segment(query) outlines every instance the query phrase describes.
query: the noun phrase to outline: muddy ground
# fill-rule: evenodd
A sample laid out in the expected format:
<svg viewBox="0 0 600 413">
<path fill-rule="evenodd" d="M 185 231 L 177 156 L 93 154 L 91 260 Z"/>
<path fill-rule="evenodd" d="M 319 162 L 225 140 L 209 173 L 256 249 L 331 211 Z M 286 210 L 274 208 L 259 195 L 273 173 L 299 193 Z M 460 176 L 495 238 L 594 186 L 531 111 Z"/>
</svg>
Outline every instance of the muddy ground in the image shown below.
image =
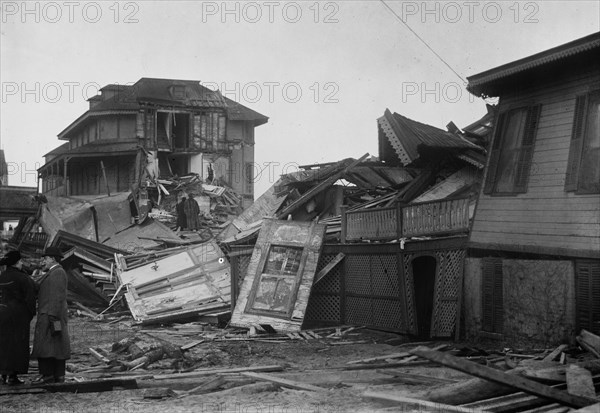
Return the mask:
<svg viewBox="0 0 600 413">
<path fill-rule="evenodd" d="M 146 389 L 122 390 L 80 394 L 66 393 L 0 395 L 0 412 L 108 412 L 112 413 L 143 412 L 309 412 L 440 411 L 412 406 L 389 407 L 394 405 L 360 396 L 367 390 L 386 392 L 413 397 L 426 388 L 430 388 L 431 384 L 412 385 L 399 383 L 390 376 L 375 370 L 341 370 L 350 361 L 396 353 L 412 348 L 408 338 L 396 334 L 364 329 L 353 330 L 340 337 L 325 337 L 335 333 L 335 328 L 319 331 L 322 338 L 307 340 L 276 340 L 280 342 L 237 340 L 225 337 L 242 337 L 241 332 L 230 329 L 219 329 L 210 325 L 196 326 L 207 330 L 199 333 L 182 333 L 167 326 L 143 327 L 131 326 L 131 319 L 109 324 L 106 320 L 100 322 L 81 317 L 72 317 L 69 325 L 73 355 L 67 366 L 67 381 L 73 381 L 104 377 L 128 377 L 122 374 L 153 375 L 171 374 L 175 378 L 179 372 L 203 368 L 213 369 L 254 366 L 277 365 L 284 367 L 284 372 L 268 373 L 279 377 L 323 387 L 325 391 L 315 392 L 274 386 L 270 388 L 240 385 L 249 383 L 249 379 L 239 374 L 229 376 L 226 387 L 210 394 L 181 396 L 181 392 L 195 385 L 169 386 L 176 394 L 162 399 L 149 399 L 144 397 Z M 102 374 L 97 372 L 105 365 L 90 354 L 89 347 L 110 348 L 111 344 L 121 339 L 144 333 L 140 329 L 179 346 L 202 339 L 206 341 L 184 352 L 184 358 L 179 360 L 161 360 L 134 372 Z M 463 380 L 469 377 L 457 371 L 430 364 L 400 368 L 405 372 L 447 379 Z M 36 377 L 37 362 L 32 360 L 30 374 L 23 377 L 27 382 Z M 196 386 L 211 377 L 197 378 Z M 431 342 L 430 347 L 441 342 Z"/>
</svg>

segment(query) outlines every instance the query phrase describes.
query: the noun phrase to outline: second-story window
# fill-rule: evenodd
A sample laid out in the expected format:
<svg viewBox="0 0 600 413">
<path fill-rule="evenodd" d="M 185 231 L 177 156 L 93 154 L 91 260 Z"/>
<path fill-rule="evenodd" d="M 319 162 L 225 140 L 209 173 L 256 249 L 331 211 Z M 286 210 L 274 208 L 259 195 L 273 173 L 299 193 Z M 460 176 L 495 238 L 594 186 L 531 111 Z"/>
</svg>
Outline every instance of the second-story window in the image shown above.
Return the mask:
<svg viewBox="0 0 600 413">
<path fill-rule="evenodd" d="M 513 194 L 526 192 L 529 175 L 531 167 L 535 137 L 537 131 L 541 105 L 513 109 L 500 114 L 497 125 L 484 188 L 484 193 L 491 194 Z"/>
<path fill-rule="evenodd" d="M 579 194 L 595 194 L 600 193 L 600 91 L 596 91 L 586 95 L 576 97 L 573 125 L 565 183 L 565 191 L 574 191 Z"/>
</svg>

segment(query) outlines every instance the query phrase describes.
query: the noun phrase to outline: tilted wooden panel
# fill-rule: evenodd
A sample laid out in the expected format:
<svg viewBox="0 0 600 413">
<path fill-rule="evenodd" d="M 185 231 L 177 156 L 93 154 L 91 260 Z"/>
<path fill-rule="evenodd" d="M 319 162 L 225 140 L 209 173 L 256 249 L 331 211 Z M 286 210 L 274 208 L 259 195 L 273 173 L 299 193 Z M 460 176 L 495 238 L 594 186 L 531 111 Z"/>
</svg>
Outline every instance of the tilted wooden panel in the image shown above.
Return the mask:
<svg viewBox="0 0 600 413">
<path fill-rule="evenodd" d="M 231 320 L 231 326 L 245 327 L 266 324 L 280 332 L 300 332 L 318 262 L 326 225 L 309 222 L 283 221 L 272 219 L 265 219 L 254 250 Z M 286 269 L 289 262 L 294 264 L 289 276 L 277 277 L 272 268 L 277 262 L 281 259 Z M 283 299 L 281 306 L 270 305 L 269 295 Z M 279 281 L 272 282 L 271 279 L 285 279 L 283 285 L 287 290 L 279 290 Z M 279 297 L 281 292 L 286 297 Z"/>
</svg>

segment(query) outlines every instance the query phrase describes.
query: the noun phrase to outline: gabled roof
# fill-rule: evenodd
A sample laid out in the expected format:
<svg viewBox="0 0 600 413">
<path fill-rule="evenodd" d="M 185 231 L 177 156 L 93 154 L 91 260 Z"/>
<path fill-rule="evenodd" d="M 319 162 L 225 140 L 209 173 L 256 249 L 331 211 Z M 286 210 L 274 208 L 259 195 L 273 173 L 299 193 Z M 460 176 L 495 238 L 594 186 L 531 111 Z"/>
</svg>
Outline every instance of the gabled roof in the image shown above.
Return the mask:
<svg viewBox="0 0 600 413">
<path fill-rule="evenodd" d="M 600 47 L 600 32 L 598 32 L 528 57 L 511 62 L 472 76 L 467 77 L 468 82 L 467 89 L 472 94 L 485 97 L 498 96 L 502 89 L 518 80 L 523 84 L 527 84 L 529 79 L 533 79 L 531 75 L 543 71 L 547 77 L 550 69 L 566 65 L 575 68 L 574 61 L 581 59 L 583 64 L 596 61 Z"/>
<path fill-rule="evenodd" d="M 383 116 L 378 119 L 378 123 L 400 159 L 402 165 L 408 165 L 419 157 L 419 147 L 423 146 L 431 148 L 460 149 L 481 149 L 480 147 L 468 141 L 460 136 L 429 125 L 418 122 L 405 117 L 397 113 L 391 113 L 387 108 Z"/>
<path fill-rule="evenodd" d="M 263 115 L 232 100 L 224 97 L 219 90 L 214 91 L 202 85 L 199 81 L 155 78 L 142 78 L 132 85 L 109 84 L 100 89 L 103 94 L 92 97 L 87 101 L 94 102 L 93 106 L 58 134 L 59 139 L 65 139 L 65 135 L 81 124 L 90 117 L 117 114 L 133 114 L 140 110 L 144 104 L 151 104 L 171 107 L 198 108 L 213 108 L 226 110 L 231 120 L 254 121 L 255 127 L 268 122 L 268 117 Z"/>
</svg>

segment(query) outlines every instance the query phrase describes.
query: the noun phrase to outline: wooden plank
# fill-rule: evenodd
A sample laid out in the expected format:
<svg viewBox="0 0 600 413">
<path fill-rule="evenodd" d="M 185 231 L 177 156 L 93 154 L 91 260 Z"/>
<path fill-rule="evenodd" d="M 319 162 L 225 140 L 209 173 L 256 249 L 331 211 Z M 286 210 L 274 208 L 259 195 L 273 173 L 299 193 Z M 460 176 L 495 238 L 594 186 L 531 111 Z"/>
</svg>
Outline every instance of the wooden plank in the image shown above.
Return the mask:
<svg viewBox="0 0 600 413">
<path fill-rule="evenodd" d="M 304 383 L 289 380 L 277 377 L 270 375 L 248 372 L 242 373 L 242 375 L 256 379 L 270 382 L 294 389 L 305 390 L 317 392 L 326 392 L 329 390 L 324 388 Z"/>
<path fill-rule="evenodd" d="M 545 357 L 544 357 L 543 361 L 552 361 L 564 350 L 568 348 L 568 345 L 564 344 L 563 344 L 559 346 L 549 354 Z"/>
<path fill-rule="evenodd" d="M 596 397 L 594 385 L 591 372 L 584 368 L 574 365 L 570 365 L 566 371 L 566 377 L 568 393 L 581 396 L 592 398 Z"/>
<path fill-rule="evenodd" d="M 430 409 L 437 412 L 443 412 L 474 413 L 482 411 L 462 407 L 433 402 L 401 396 L 396 394 L 368 391 L 362 394 L 363 397 L 383 400 L 416 405 Z"/>
<path fill-rule="evenodd" d="M 578 413 L 596 413 L 600 412 L 600 403 L 596 403 L 598 404 L 591 405 L 571 412 L 573 413 L 577 412 Z"/>
<path fill-rule="evenodd" d="M 439 378 L 430 376 L 407 373 L 405 371 L 390 369 L 382 369 L 380 370 L 376 370 L 377 373 L 394 376 L 400 382 L 410 384 L 426 384 L 449 383 L 455 383 L 457 380 Z"/>
<path fill-rule="evenodd" d="M 600 337 L 584 329 L 582 329 L 579 336 L 577 337 L 577 341 L 588 351 L 594 355 L 595 357 L 600 358 Z"/>
<path fill-rule="evenodd" d="M 215 369 L 208 369 L 192 371 L 192 372 L 172 374 L 160 375 L 155 375 L 154 380 L 164 380 L 178 378 L 186 378 L 220 374 L 240 373 L 247 372 L 274 372 L 283 371 L 283 367 L 278 365 L 267 365 L 263 366 L 255 366 L 235 368 Z"/>
<path fill-rule="evenodd" d="M 525 378 L 514 375 L 510 375 L 498 370 L 471 362 L 446 354 L 421 347 L 410 351 L 411 353 L 443 365 L 487 380 L 517 388 L 528 393 L 554 400 L 573 407 L 585 407 L 595 402 L 595 400 L 587 397 L 572 395 L 567 393 L 541 384 Z"/>
<path fill-rule="evenodd" d="M 345 364 L 353 364 L 368 363 L 374 361 L 378 361 L 406 357 L 411 356 L 411 353 L 407 351 L 404 352 L 394 353 L 387 355 L 378 356 L 364 359 L 350 361 Z M 447 344 L 442 344 L 437 346 L 436 346 L 431 349 L 437 351 L 442 349 L 448 346 Z"/>
<path fill-rule="evenodd" d="M 332 270 L 344 259 L 345 255 L 345 254 L 341 253 L 341 252 L 336 255 L 333 260 L 326 265 L 319 273 L 315 275 L 313 283 L 313 287 L 315 285 L 322 279 Z"/>
</svg>

